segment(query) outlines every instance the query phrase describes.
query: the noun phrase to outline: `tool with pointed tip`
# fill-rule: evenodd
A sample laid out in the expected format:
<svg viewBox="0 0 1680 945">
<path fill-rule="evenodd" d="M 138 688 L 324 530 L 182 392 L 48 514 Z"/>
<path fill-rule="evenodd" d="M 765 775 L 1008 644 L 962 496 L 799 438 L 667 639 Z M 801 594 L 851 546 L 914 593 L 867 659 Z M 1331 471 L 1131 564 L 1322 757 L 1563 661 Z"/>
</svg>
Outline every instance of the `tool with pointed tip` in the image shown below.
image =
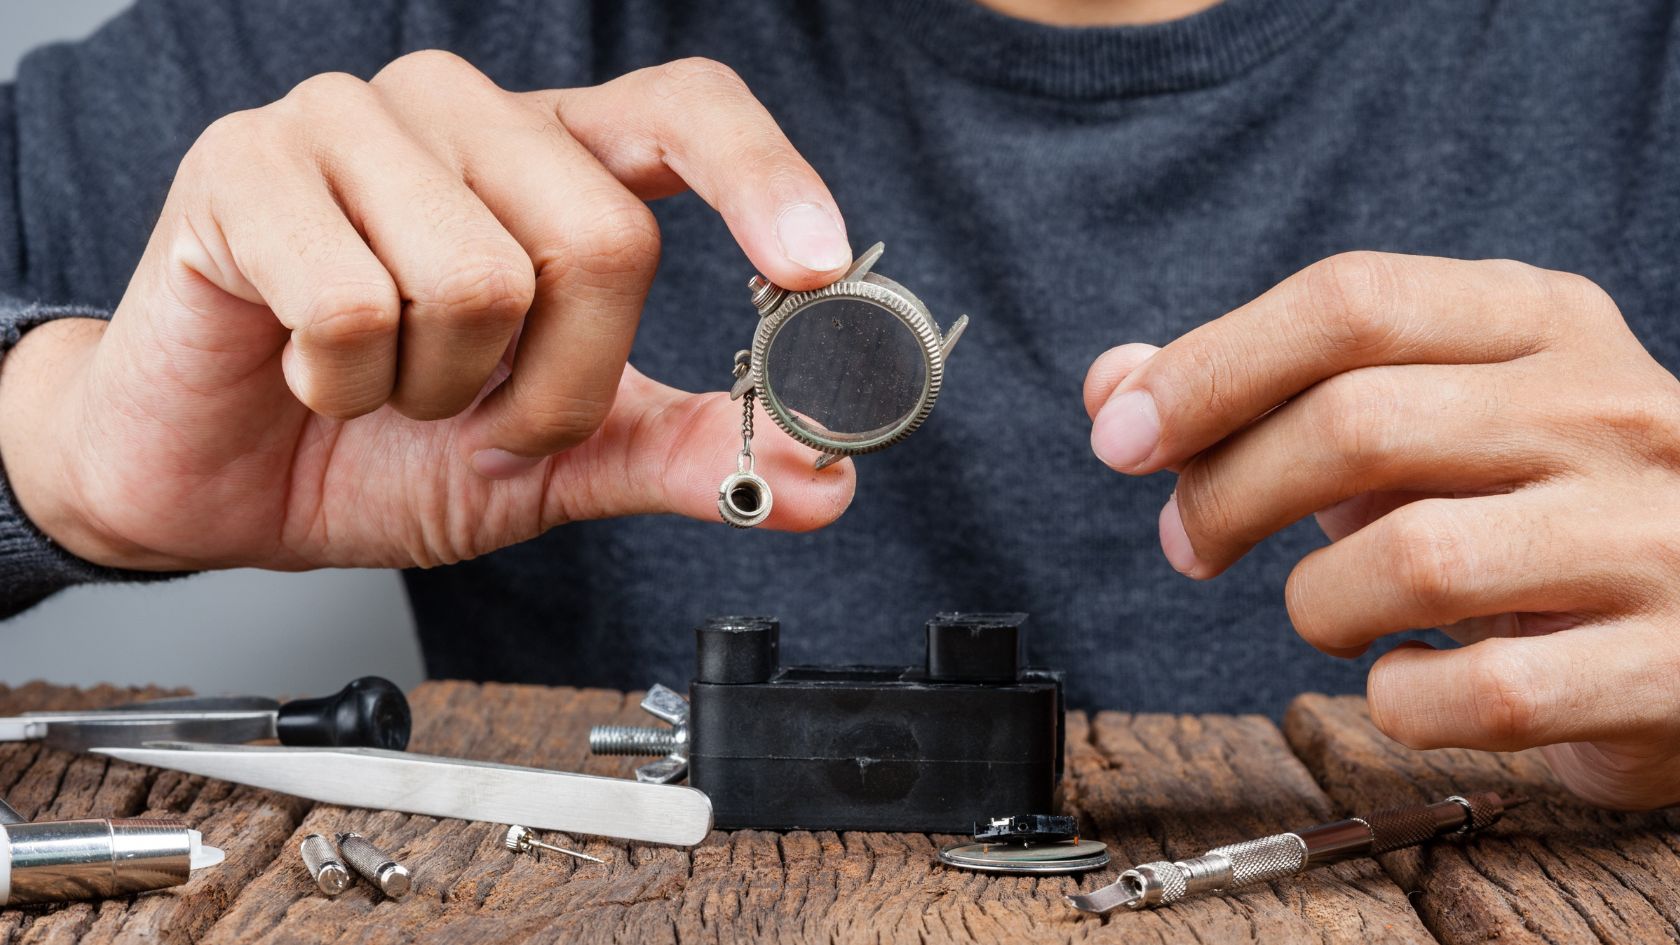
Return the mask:
<svg viewBox="0 0 1680 945">
<path fill-rule="evenodd" d="M 1436 803 L 1381 811 L 1366 817 L 1340 820 L 1297 831 L 1215 848 L 1200 856 L 1182 861 L 1146 863 L 1124 872 L 1115 883 L 1089 894 L 1069 896 L 1067 901 L 1082 912 L 1103 913 L 1124 905 L 1135 910 L 1170 904 L 1201 892 L 1226 891 L 1291 876 L 1304 871 L 1355 857 L 1373 856 L 1422 843 L 1439 837 L 1481 830 L 1496 822 L 1507 811 L 1524 803 L 1524 799 L 1505 800 L 1492 791 L 1463 796 L 1455 795 Z"/>
<path fill-rule="evenodd" d="M 369 748 L 307 748 L 164 743 L 138 747 L 95 748 L 95 753 L 139 764 L 185 772 L 289 794 L 329 804 L 485 822 L 527 824 L 541 829 L 685 846 L 698 844 L 712 828 L 712 804 L 705 794 L 693 788 Z"/>
<path fill-rule="evenodd" d="M 204 844 L 201 832 L 177 821 L 141 818 L 87 819 L 58 821 L 14 822 L 0 826 L 0 907 L 121 896 L 188 883 L 194 872 L 220 864 L 224 859 L 223 850 Z"/>
<path fill-rule="evenodd" d="M 522 825 L 510 825 L 504 839 L 505 847 L 515 853 L 529 853 L 536 858 L 540 858 L 540 851 L 545 850 L 596 863 L 605 863 L 602 859 L 591 855 L 550 844 L 537 839 L 533 831 Z"/>
<path fill-rule="evenodd" d="M 283 703 L 263 697 L 193 697 L 152 700 L 93 710 L 32 712 L 0 720 L 0 742 L 38 740 L 57 748 L 79 752 L 99 747 L 134 746 L 157 741 L 182 741 L 230 744 L 272 739 L 291 746 L 371 747 L 400 750 L 407 746 L 411 728 L 411 711 L 400 688 L 382 677 L 359 677 L 331 696 Z"/>
</svg>

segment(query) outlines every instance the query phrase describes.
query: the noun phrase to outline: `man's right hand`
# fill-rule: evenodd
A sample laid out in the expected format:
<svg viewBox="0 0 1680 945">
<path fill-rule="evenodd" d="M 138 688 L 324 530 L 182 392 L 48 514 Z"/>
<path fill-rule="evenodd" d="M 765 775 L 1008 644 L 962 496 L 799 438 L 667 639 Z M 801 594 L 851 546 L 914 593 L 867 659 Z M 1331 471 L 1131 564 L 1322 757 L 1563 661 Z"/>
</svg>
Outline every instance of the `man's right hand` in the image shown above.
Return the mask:
<svg viewBox="0 0 1680 945">
<path fill-rule="evenodd" d="M 660 234 L 644 201 L 692 188 L 721 214 L 753 266 L 780 285 L 799 290 L 833 282 L 851 262 L 842 222 L 828 190 L 738 78 L 718 63 L 690 60 L 636 72 L 595 88 L 510 94 L 452 55 L 426 51 L 399 59 L 368 83 L 341 74 L 312 77 L 278 103 L 218 120 L 186 155 L 142 260 L 111 322 L 67 318 L 32 330 L 6 358 L 0 378 L 0 456 L 26 514 L 65 548 L 95 563 L 140 569 L 437 565 L 482 554 L 572 520 L 664 511 L 715 519 L 717 483 L 734 468 L 741 416 L 724 394 L 692 395 L 662 385 L 625 366 L 639 314 L 656 267 Z M 759 469 L 778 485 L 771 527 L 808 530 L 834 520 L 849 503 L 855 479 L 850 462 L 814 473 L 811 453 L 764 423 L 754 444 Z"/>
</svg>

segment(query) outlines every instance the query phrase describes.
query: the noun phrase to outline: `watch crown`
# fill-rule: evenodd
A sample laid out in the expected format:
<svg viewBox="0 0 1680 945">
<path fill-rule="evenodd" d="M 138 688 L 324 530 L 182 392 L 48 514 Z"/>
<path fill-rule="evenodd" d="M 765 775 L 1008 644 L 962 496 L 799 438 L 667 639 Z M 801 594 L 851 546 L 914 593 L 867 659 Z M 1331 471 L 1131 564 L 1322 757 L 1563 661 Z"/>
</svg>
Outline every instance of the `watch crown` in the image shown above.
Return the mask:
<svg viewBox="0 0 1680 945">
<path fill-rule="evenodd" d="M 787 294 L 786 290 L 775 285 L 761 275 L 755 275 L 749 280 L 748 287 L 751 293 L 751 301 L 762 318 L 777 307 Z"/>
</svg>

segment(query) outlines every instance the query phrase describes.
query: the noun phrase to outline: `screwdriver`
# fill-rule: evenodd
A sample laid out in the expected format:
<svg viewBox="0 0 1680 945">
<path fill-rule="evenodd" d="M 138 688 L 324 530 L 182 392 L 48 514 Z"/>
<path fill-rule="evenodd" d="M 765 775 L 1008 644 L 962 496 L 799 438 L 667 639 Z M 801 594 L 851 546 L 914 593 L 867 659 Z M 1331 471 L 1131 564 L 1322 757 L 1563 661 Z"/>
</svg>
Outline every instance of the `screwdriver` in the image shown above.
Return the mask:
<svg viewBox="0 0 1680 945">
<path fill-rule="evenodd" d="M 100 747 L 139 746 L 152 742 L 181 741 L 233 744 L 270 739 L 292 746 L 406 748 L 411 729 L 411 711 L 400 688 L 386 679 L 372 676 L 355 679 L 334 695 L 286 702 L 260 697 L 186 697 L 137 702 L 103 709 L 29 712 L 15 717 L 0 717 L 0 742 L 38 740 L 63 750 L 82 751 Z"/>
<path fill-rule="evenodd" d="M 1115 883 L 1089 894 L 1066 897 L 1076 909 L 1102 914 L 1122 905 L 1137 910 L 1170 904 L 1197 893 L 1230 890 L 1278 879 L 1351 858 L 1376 855 L 1420 844 L 1448 834 L 1465 834 L 1489 827 L 1507 811 L 1525 802 L 1522 798 L 1507 800 L 1492 791 L 1451 796 L 1439 802 L 1380 811 L 1367 817 L 1339 820 L 1300 830 L 1219 847 L 1187 860 L 1150 862 L 1125 871 Z"/>
</svg>

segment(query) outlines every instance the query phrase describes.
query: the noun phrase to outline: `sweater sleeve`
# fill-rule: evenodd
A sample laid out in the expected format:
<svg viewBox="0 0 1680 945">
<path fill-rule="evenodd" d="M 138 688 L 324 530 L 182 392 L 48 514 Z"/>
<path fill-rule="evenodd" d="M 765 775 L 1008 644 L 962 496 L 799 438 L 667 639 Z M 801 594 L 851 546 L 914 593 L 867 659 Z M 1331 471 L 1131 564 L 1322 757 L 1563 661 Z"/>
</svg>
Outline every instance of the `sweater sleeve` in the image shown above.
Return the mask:
<svg viewBox="0 0 1680 945">
<path fill-rule="evenodd" d="M 180 159 L 204 128 L 222 114 L 275 101 L 301 80 L 322 71 L 345 71 L 367 77 L 411 43 L 449 34 L 448 29 L 413 29 L 452 5 L 388 0 L 349 4 L 331 0 L 291 0 L 248 4 L 206 0 L 141 0 L 83 41 L 46 45 L 23 56 L 14 82 L 0 85 L 0 360 L 30 328 L 60 317 L 110 317 L 143 250 Z M 58 546 L 28 520 L 0 469 L 0 617 L 9 616 L 68 586 L 93 582 L 152 580 L 171 575 L 113 570 L 80 559 Z"/>
</svg>

